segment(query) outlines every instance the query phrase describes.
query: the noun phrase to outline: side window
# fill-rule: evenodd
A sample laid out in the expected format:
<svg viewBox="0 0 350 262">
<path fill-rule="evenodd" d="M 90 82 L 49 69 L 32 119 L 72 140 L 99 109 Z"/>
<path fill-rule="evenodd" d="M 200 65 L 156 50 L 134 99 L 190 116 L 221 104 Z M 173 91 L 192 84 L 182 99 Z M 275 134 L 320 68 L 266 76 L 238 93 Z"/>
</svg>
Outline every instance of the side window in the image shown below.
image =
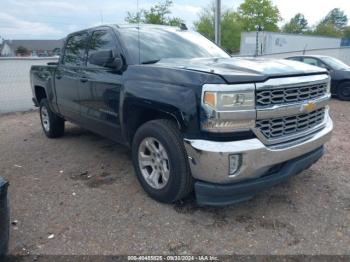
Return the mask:
<svg viewBox="0 0 350 262">
<path fill-rule="evenodd" d="M 311 65 L 315 66 L 319 66 L 319 65 L 318 61 L 314 58 L 309 58 L 305 57 L 303 60 L 303 62 L 308 64 Z"/>
<path fill-rule="evenodd" d="M 287 59 L 295 61 L 301 61 L 301 58 L 299 57 L 292 57 Z"/>
<path fill-rule="evenodd" d="M 88 52 L 89 57 L 94 54 L 98 52 L 105 51 L 109 51 L 116 52 L 117 48 L 117 44 L 115 38 L 115 37 L 111 31 L 105 30 L 96 30 L 98 31 L 94 31 L 92 35 Z M 88 66 L 93 67 L 101 67 L 102 69 L 102 66 L 98 66 L 93 64 L 90 64 L 88 58 Z"/>
<path fill-rule="evenodd" d="M 76 66 L 80 66 L 85 64 L 86 50 L 86 45 L 88 33 L 84 33 L 82 34 L 78 34 L 73 36 L 69 38 L 67 42 L 63 59 L 63 63 L 66 65 Z"/>
</svg>

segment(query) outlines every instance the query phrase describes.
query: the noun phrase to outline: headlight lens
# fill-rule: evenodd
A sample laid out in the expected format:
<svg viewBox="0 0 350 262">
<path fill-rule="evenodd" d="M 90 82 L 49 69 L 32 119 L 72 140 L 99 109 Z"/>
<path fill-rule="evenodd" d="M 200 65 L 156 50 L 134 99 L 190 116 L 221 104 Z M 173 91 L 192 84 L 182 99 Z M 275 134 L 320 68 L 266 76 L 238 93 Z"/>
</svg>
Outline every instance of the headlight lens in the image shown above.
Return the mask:
<svg viewBox="0 0 350 262">
<path fill-rule="evenodd" d="M 241 85 L 206 85 L 203 87 L 202 100 L 202 107 L 204 110 L 205 114 L 202 119 L 201 126 L 203 130 L 211 132 L 229 132 L 246 130 L 254 127 L 256 115 L 255 106 L 255 84 L 243 84 Z"/>
<path fill-rule="evenodd" d="M 216 92 L 208 91 L 204 93 L 204 104 L 208 105 L 215 109 L 220 110 L 243 110 L 247 108 L 254 108 L 255 104 L 255 102 L 254 93 L 250 92 L 241 92 L 237 93 L 227 92 Z"/>
</svg>

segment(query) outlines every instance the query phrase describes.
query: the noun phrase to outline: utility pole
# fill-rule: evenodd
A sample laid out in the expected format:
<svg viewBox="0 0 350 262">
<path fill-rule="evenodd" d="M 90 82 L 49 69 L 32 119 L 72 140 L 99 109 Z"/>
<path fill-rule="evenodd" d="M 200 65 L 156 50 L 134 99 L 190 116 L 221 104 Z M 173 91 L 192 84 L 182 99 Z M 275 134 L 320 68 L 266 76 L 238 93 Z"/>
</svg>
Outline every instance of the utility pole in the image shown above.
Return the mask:
<svg viewBox="0 0 350 262">
<path fill-rule="evenodd" d="M 264 26 L 260 25 L 256 25 L 256 47 L 255 56 L 258 56 L 259 54 L 259 32 L 263 31 L 264 30 Z M 262 50 L 261 52 L 262 55 Z M 260 48 L 262 49 L 262 47 Z"/>
<path fill-rule="evenodd" d="M 100 16 L 101 24 L 105 23 L 103 21 L 103 14 L 101 10 L 100 11 Z"/>
<path fill-rule="evenodd" d="M 215 13 L 215 43 L 220 46 L 221 44 L 221 0 L 216 0 Z"/>
</svg>

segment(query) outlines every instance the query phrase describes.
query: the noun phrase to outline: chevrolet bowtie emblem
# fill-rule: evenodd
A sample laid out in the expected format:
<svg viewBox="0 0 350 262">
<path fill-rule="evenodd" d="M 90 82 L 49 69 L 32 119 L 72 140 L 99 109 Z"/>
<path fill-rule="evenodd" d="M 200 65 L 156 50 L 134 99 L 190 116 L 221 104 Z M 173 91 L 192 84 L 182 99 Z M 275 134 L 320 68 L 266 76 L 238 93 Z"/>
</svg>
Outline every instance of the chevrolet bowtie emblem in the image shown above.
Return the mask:
<svg viewBox="0 0 350 262">
<path fill-rule="evenodd" d="M 307 103 L 302 105 L 300 111 L 306 113 L 308 113 L 315 110 L 316 108 L 316 104 L 315 102 L 311 102 L 311 101 Z"/>
</svg>

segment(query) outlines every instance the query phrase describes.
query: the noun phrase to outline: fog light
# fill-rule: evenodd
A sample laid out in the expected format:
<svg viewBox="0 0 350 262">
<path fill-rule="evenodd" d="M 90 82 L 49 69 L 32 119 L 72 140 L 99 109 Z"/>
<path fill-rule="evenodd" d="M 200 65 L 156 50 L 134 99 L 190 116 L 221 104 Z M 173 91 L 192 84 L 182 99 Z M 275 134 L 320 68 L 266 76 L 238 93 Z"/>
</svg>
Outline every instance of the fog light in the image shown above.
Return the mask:
<svg viewBox="0 0 350 262">
<path fill-rule="evenodd" d="M 241 155 L 239 154 L 235 154 L 233 155 L 229 155 L 229 176 L 234 176 L 239 175 L 235 173 L 239 170 L 241 163 Z"/>
</svg>

